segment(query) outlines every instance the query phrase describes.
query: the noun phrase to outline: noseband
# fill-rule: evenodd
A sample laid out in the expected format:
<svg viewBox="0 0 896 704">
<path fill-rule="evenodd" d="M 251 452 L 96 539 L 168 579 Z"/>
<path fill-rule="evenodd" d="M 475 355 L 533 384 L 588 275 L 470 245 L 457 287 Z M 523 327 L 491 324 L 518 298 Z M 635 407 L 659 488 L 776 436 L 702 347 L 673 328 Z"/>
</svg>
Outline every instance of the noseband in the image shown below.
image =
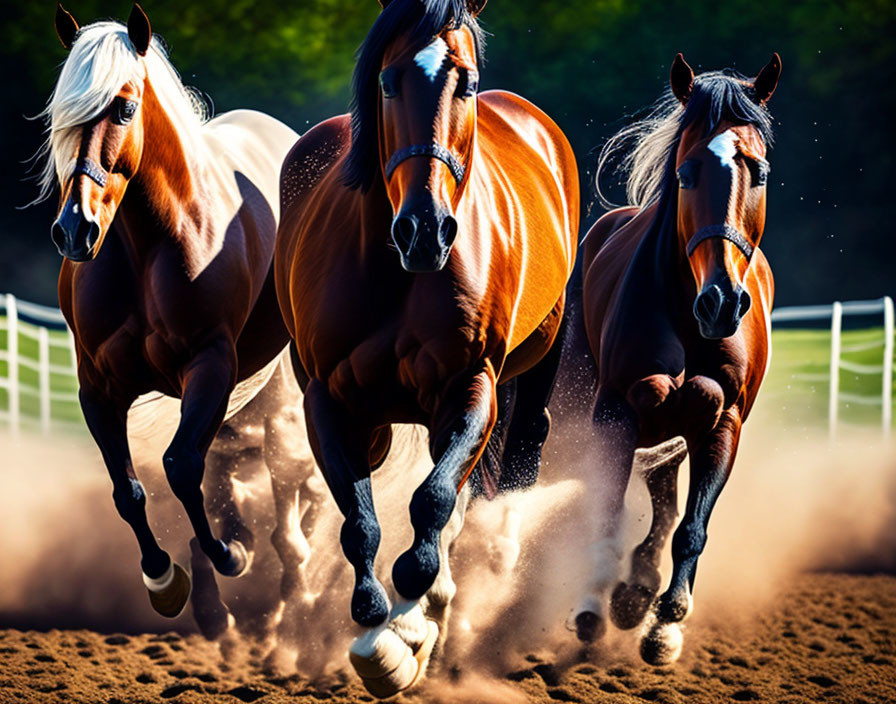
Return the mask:
<svg viewBox="0 0 896 704">
<path fill-rule="evenodd" d="M 743 233 L 728 224 L 717 224 L 704 227 L 698 230 L 688 243 L 687 248 L 687 254 L 690 258 L 698 245 L 705 240 L 713 238 L 719 238 L 727 240 L 733 243 L 744 255 L 749 262 L 755 249 L 755 248 Z"/>
<path fill-rule="evenodd" d="M 87 158 L 82 158 L 77 161 L 73 171 L 73 175 L 80 173 L 84 174 L 100 186 L 105 188 L 108 178 L 108 174 L 106 170 L 102 168 L 99 164 L 92 160 Z"/>
<path fill-rule="evenodd" d="M 385 177 L 388 182 L 394 171 L 400 163 L 412 157 L 419 156 L 426 156 L 440 160 L 449 168 L 457 184 L 462 183 L 465 173 L 465 166 L 445 147 L 436 143 L 408 146 L 395 152 L 388 161 L 385 167 Z"/>
</svg>

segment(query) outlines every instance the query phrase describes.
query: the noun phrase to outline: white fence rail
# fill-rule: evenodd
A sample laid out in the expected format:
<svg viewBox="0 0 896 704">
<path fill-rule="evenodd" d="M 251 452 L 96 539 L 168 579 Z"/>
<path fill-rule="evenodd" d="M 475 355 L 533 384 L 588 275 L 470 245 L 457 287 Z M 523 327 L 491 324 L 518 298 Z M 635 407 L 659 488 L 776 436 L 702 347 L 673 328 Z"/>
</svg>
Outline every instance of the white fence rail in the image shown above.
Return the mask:
<svg viewBox="0 0 896 704">
<path fill-rule="evenodd" d="M 8 400 L 6 409 L 0 408 L 0 421 L 5 421 L 14 435 L 18 434 L 25 420 L 21 408 L 22 397 L 27 396 L 38 399 L 38 421 L 41 432 L 48 434 L 53 426 L 60 425 L 84 427 L 71 421 L 52 417 L 52 403 L 78 404 L 78 398 L 76 392 L 54 391 L 51 384 L 51 374 L 76 379 L 76 361 L 73 336 L 68 329 L 64 318 L 58 309 L 19 300 L 11 294 L 0 295 L 0 330 L 6 330 L 6 347 L 0 350 L 0 362 L 6 362 L 6 375 L 0 375 L 0 389 L 5 390 Z M 20 354 L 20 342 L 22 338 L 29 338 L 37 342 L 37 358 Z M 51 351 L 54 347 L 66 350 L 67 364 L 51 364 Z M 29 369 L 37 374 L 37 385 L 22 383 L 21 369 Z M 51 335 L 51 330 L 61 331 L 65 334 Z"/>
<path fill-rule="evenodd" d="M 892 297 L 886 296 L 880 299 L 844 302 L 835 302 L 829 305 L 778 308 L 772 314 L 772 323 L 830 320 L 831 330 L 831 347 L 829 371 L 825 374 L 802 374 L 801 379 L 807 381 L 829 381 L 828 418 L 829 432 L 832 439 L 836 437 L 841 402 L 863 405 L 880 405 L 882 431 L 885 438 L 889 437 L 892 424 L 892 397 L 894 326 L 894 303 Z M 842 342 L 842 323 L 844 315 L 883 315 L 883 339 L 844 346 Z M 847 393 L 840 390 L 840 370 L 859 375 L 881 375 L 881 395 L 876 397 Z M 843 354 L 862 352 L 882 347 L 881 364 L 862 364 L 843 359 Z"/>
<path fill-rule="evenodd" d="M 881 405 L 881 426 L 885 436 L 889 435 L 892 422 L 892 392 L 894 337 L 894 300 L 887 296 L 880 299 L 865 301 L 838 302 L 828 305 L 777 308 L 772 315 L 773 324 L 831 320 L 831 349 L 829 370 L 825 373 L 797 375 L 801 381 L 829 382 L 828 420 L 831 437 L 836 437 L 840 404 L 845 402 L 861 405 Z M 80 423 L 53 417 L 52 404 L 78 404 L 77 393 L 72 391 L 53 391 L 51 375 L 76 380 L 74 341 L 62 315 L 57 309 L 19 300 L 11 294 L 0 294 L 0 331 L 6 330 L 6 347 L 0 350 L 0 362 L 6 362 L 6 375 L 0 375 L 0 390 L 5 390 L 8 400 L 6 409 L 0 408 L 0 422 L 6 422 L 13 434 L 17 434 L 25 421 L 35 419 L 23 418 L 21 402 L 24 395 L 39 399 L 38 421 L 41 432 L 48 433 L 56 425 L 84 427 Z M 842 320 L 845 315 L 883 315 L 883 339 L 846 346 L 842 345 Z M 863 396 L 840 391 L 840 370 L 856 374 L 882 376 L 881 396 Z M 881 364 L 860 364 L 843 358 L 844 354 L 863 352 L 878 348 L 882 349 Z M 38 353 L 36 358 L 20 354 L 20 338 L 36 339 Z M 51 363 L 52 348 L 66 348 L 67 364 Z M 37 373 L 38 385 L 24 384 L 20 378 L 22 368 Z M 64 331 L 64 334 L 51 334 L 51 331 Z"/>
</svg>

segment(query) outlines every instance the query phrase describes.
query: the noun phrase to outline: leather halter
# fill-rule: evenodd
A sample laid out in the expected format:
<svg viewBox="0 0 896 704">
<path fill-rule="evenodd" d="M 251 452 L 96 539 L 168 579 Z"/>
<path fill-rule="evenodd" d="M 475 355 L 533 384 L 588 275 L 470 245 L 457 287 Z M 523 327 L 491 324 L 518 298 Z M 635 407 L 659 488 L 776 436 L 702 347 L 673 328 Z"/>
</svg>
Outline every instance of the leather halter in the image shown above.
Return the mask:
<svg viewBox="0 0 896 704">
<path fill-rule="evenodd" d="M 465 166 L 445 147 L 436 143 L 428 144 L 411 145 L 395 152 L 388 161 L 385 167 L 385 176 L 387 181 L 391 179 L 392 174 L 399 164 L 412 157 L 419 156 L 428 156 L 439 160 L 446 164 L 458 185 L 462 182 L 465 174 Z"/>
<path fill-rule="evenodd" d="M 73 171 L 73 175 L 81 173 L 87 176 L 101 187 L 105 187 L 108 179 L 108 174 L 106 170 L 102 168 L 99 164 L 92 160 L 87 158 L 82 158 L 77 161 Z"/>
<path fill-rule="evenodd" d="M 744 254 L 749 262 L 755 249 L 745 235 L 735 228 L 727 224 L 717 224 L 704 227 L 698 230 L 688 243 L 687 248 L 687 254 L 690 258 L 698 245 L 705 240 L 713 238 L 719 238 L 727 240 L 731 242 Z"/>
</svg>

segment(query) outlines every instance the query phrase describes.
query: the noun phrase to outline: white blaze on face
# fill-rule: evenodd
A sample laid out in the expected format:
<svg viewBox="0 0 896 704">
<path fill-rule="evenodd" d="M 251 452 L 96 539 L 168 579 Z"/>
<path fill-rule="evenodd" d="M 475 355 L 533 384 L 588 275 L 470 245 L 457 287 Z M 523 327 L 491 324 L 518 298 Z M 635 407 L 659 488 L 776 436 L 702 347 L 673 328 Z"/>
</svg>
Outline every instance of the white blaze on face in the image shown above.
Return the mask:
<svg viewBox="0 0 896 704">
<path fill-rule="evenodd" d="M 735 158 L 737 151 L 737 143 L 738 137 L 733 130 L 726 130 L 712 139 L 708 145 L 708 149 L 719 158 L 722 165 L 730 171 L 731 179 L 731 184 L 726 221 L 733 226 L 739 225 L 734 221 L 735 181 L 737 172 Z M 733 247 L 727 247 L 725 256 L 727 271 L 732 272 L 738 271 L 733 260 L 734 252 Z M 743 281 L 738 274 L 736 278 L 738 284 L 743 285 Z"/>
<path fill-rule="evenodd" d="M 737 140 L 737 135 L 731 130 L 726 130 L 712 139 L 708 145 L 708 149 L 718 156 L 723 165 L 733 171 L 735 168 L 734 158 L 737 152 L 736 144 Z"/>
<path fill-rule="evenodd" d="M 431 82 L 434 82 L 443 63 L 448 53 L 448 45 L 441 37 L 437 37 L 434 41 L 415 55 L 414 60 L 416 64 L 422 68 L 425 74 Z"/>
</svg>

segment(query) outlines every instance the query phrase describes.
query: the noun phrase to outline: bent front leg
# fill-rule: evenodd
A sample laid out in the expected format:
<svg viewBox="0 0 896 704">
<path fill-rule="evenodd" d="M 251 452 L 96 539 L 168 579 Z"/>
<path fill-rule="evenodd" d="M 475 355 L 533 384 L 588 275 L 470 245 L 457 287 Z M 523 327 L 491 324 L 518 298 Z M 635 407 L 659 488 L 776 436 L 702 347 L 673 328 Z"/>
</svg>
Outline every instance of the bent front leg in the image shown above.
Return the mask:
<svg viewBox="0 0 896 704">
<path fill-rule="evenodd" d="M 661 554 L 677 517 L 677 492 L 678 470 L 687 453 L 685 443 L 678 437 L 650 451 L 645 451 L 636 455 L 635 465 L 644 475 L 652 506 L 652 520 L 648 534 L 635 549 L 631 557 L 631 569 L 626 581 L 618 582 L 611 598 L 611 617 L 615 625 L 621 629 L 630 629 L 640 624 L 652 604 L 661 584 L 661 576 L 659 570 Z"/>
<path fill-rule="evenodd" d="M 431 446 L 433 457 L 438 459 L 436 465 L 414 494 L 410 506 L 411 522 L 415 532 L 413 545 L 395 561 L 393 568 L 393 583 L 399 595 L 410 601 L 418 600 L 429 590 L 438 575 L 440 567 L 439 549 L 441 533 L 448 522 L 454 510 L 458 492 L 483 450 L 496 420 L 496 379 L 491 363 L 487 361 L 482 369 L 456 385 L 445 396 L 438 408 L 431 429 Z"/>
<path fill-rule="evenodd" d="M 742 423 L 738 409 L 732 408 L 723 413 L 719 422 L 709 434 L 696 438 L 687 438 L 690 457 L 690 482 L 685 514 L 672 539 L 673 572 L 669 587 L 658 599 L 654 608 L 656 623 L 641 643 L 641 653 L 645 660 L 654 664 L 668 663 L 677 659 L 681 651 L 681 632 L 678 624 L 690 614 L 693 605 L 692 594 L 698 559 L 706 545 L 708 524 L 712 510 L 729 476 L 736 454 Z"/>
<path fill-rule="evenodd" d="M 164 616 L 175 617 L 182 611 L 190 592 L 189 578 L 181 567 L 173 563 L 168 554 L 160 548 L 148 524 L 145 507 L 146 493 L 134 470 L 129 450 L 126 428 L 127 411 L 132 399 L 117 403 L 92 387 L 82 384 L 79 394 L 80 403 L 86 423 L 102 454 L 113 485 L 113 500 L 120 515 L 132 528 L 141 551 L 141 566 L 145 583 L 154 609 Z"/>
<path fill-rule="evenodd" d="M 238 576 L 247 569 L 249 557 L 246 548 L 236 539 L 227 544 L 213 536 L 206 513 L 201 485 L 205 469 L 205 457 L 209 447 L 224 419 L 230 395 L 235 383 L 236 360 L 233 345 L 226 341 L 221 341 L 197 356 L 184 371 L 180 423 L 173 439 L 163 457 L 165 472 L 174 494 L 183 504 L 201 548 L 219 572 L 228 576 Z"/>
</svg>

